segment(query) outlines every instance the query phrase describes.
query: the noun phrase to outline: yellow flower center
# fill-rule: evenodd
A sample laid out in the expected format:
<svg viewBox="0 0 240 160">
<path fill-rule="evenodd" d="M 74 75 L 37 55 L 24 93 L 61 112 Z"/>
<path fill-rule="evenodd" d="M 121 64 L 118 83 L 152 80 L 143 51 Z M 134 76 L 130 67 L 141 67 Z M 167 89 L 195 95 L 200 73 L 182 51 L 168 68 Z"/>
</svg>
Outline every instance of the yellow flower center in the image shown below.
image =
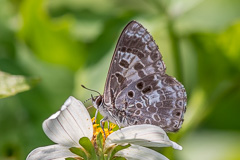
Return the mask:
<svg viewBox="0 0 240 160">
<path fill-rule="evenodd" d="M 109 128 L 104 128 L 104 131 L 103 133 L 103 129 L 99 126 L 101 125 L 94 123 L 94 119 L 96 123 L 96 120 L 94 116 L 91 120 L 92 120 L 93 124 L 93 138 L 94 140 L 96 136 L 100 133 L 101 133 L 104 138 L 106 138 L 113 132 L 113 129 L 117 126 L 115 124 L 111 123 L 110 122 Z M 105 132 L 106 137 L 104 137 L 104 132 Z"/>
</svg>

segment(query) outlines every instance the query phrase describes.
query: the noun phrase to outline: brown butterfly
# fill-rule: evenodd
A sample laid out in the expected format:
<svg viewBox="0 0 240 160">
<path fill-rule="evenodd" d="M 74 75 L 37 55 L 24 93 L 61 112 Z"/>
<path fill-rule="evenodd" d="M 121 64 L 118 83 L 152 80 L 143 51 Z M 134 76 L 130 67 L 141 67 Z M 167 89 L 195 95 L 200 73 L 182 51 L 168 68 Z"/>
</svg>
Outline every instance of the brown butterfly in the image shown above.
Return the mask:
<svg viewBox="0 0 240 160">
<path fill-rule="evenodd" d="M 119 127 L 123 127 L 131 125 L 144 124 L 150 124 L 158 126 L 169 132 L 174 132 L 180 129 L 186 109 L 186 102 L 187 98 L 184 86 L 173 77 L 170 76 L 165 73 L 166 68 L 159 51 L 158 47 L 150 34 L 142 25 L 135 21 L 131 21 L 123 30 L 117 43 L 111 62 L 107 77 L 103 95 L 92 98 L 94 107 L 105 117 L 100 122 L 110 121 L 117 124 Z"/>
</svg>

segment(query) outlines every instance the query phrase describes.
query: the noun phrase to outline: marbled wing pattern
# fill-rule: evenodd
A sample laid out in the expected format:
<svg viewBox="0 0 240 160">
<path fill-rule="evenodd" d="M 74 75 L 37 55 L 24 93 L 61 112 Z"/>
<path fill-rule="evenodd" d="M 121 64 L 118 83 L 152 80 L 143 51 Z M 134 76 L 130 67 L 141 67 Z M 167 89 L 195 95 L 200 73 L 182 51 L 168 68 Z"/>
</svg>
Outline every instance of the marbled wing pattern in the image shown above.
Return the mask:
<svg viewBox="0 0 240 160">
<path fill-rule="evenodd" d="M 104 100 L 104 105 L 108 111 L 118 122 L 121 126 L 125 126 L 137 124 L 143 124 L 148 123 L 162 127 L 166 131 L 176 131 L 180 128 L 183 121 L 183 116 L 186 109 L 186 93 L 183 85 L 174 78 L 169 76 L 165 72 L 166 68 L 161 55 L 158 49 L 158 47 L 149 33 L 142 25 L 135 21 L 131 21 L 124 29 L 118 41 L 111 63 L 106 82 L 103 96 Z"/>
<path fill-rule="evenodd" d="M 143 78 L 132 83 L 127 87 L 122 90 L 118 95 L 115 102 L 117 112 L 115 113 L 119 119 L 120 123 L 124 124 L 124 126 L 130 125 L 143 124 L 151 124 L 159 126 L 166 131 L 177 131 L 180 127 L 183 121 L 183 115 L 185 111 L 185 107 L 186 103 L 184 97 L 186 96 L 185 91 L 182 85 L 175 79 L 167 75 L 160 76 L 159 74 L 152 74 Z"/>
</svg>

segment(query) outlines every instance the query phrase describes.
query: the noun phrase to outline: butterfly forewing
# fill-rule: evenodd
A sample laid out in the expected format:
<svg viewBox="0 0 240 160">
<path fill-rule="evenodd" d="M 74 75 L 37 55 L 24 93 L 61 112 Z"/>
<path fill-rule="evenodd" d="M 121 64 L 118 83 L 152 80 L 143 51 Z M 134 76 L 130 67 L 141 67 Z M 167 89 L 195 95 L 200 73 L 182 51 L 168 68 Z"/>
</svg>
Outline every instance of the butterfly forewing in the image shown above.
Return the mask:
<svg viewBox="0 0 240 160">
<path fill-rule="evenodd" d="M 166 67 L 162 60 L 162 56 L 159 51 L 158 47 L 149 33 L 142 25 L 135 21 L 132 21 L 125 27 L 120 36 L 111 62 L 105 86 L 103 97 L 105 106 L 110 113 L 118 122 L 122 126 L 148 123 L 159 126 L 168 131 L 175 131 L 179 129 L 183 120 L 183 115 L 185 111 L 186 103 L 186 94 L 183 85 L 173 78 L 165 74 Z"/>
<path fill-rule="evenodd" d="M 139 79 L 143 77 L 148 74 L 159 72 L 160 73 L 165 73 L 165 66 L 162 60 L 162 57 L 152 37 L 143 26 L 135 21 L 132 21 L 125 27 L 121 34 L 119 39 L 112 59 L 107 78 L 105 86 L 104 95 L 104 100 L 106 104 L 110 104 L 111 102 L 110 96 L 112 92 L 116 98 L 116 94 L 117 94 L 130 83 Z"/>
</svg>

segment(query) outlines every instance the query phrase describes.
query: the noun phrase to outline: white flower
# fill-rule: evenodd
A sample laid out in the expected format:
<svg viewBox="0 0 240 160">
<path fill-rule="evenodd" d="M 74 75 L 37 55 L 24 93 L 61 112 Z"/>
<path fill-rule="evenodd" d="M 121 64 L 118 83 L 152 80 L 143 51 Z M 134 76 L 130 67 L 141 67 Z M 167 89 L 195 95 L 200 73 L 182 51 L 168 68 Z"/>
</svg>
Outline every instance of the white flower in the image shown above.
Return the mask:
<svg viewBox="0 0 240 160">
<path fill-rule="evenodd" d="M 58 144 L 38 148 L 34 150 L 28 155 L 27 160 L 63 160 L 70 157 L 75 158 L 79 156 L 71 152 L 68 148 L 75 147 L 81 148 L 79 142 L 80 138 L 85 137 L 89 138 L 91 141 L 93 137 L 93 128 L 90 116 L 87 110 L 82 103 L 73 97 L 69 97 L 60 110 L 51 116 L 43 122 L 43 129 L 45 133 L 51 140 Z M 138 125 L 126 127 L 120 130 L 114 132 L 107 137 L 103 150 L 106 151 L 111 147 L 118 145 L 132 144 L 131 146 L 125 149 L 118 151 L 115 156 L 119 156 L 124 157 L 128 160 L 143 160 L 147 159 L 152 160 L 167 160 L 167 158 L 159 153 L 150 149 L 145 147 L 166 147 L 170 146 L 181 151 L 182 147 L 174 142 L 170 141 L 168 137 L 164 131 L 159 127 L 152 125 L 145 125 Z"/>
</svg>

